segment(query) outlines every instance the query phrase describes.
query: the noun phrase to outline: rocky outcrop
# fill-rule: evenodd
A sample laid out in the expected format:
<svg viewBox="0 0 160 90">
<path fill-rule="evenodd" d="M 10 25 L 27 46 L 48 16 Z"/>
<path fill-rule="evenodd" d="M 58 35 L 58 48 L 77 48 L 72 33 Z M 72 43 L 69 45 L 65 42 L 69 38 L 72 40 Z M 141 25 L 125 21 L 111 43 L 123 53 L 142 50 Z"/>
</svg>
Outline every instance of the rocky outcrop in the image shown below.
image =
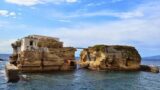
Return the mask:
<svg viewBox="0 0 160 90">
<path fill-rule="evenodd" d="M 80 66 L 84 68 L 88 68 L 92 70 L 139 70 L 140 68 L 141 57 L 140 56 L 138 52 L 134 47 L 128 46 L 110 45 L 112 46 L 106 45 L 95 45 L 95 46 L 84 49 L 81 53 L 80 58 Z"/>
<path fill-rule="evenodd" d="M 8 82 L 18 82 L 20 78 L 19 76 L 19 72 L 17 67 L 15 65 L 11 64 L 7 64 L 5 67 L 7 79 L 8 79 Z"/>
<path fill-rule="evenodd" d="M 59 41 L 59 39 L 57 38 L 44 36 L 36 35 L 32 35 L 28 36 L 16 41 L 15 43 L 12 43 L 13 51 L 14 52 L 10 58 L 10 63 L 16 66 L 20 71 L 27 72 L 44 72 L 56 70 L 74 70 L 76 67 L 76 63 L 74 54 L 75 54 L 76 49 L 72 47 L 63 47 L 63 42 Z"/>
<path fill-rule="evenodd" d="M 146 65 L 141 65 L 140 68 L 141 71 L 153 72 L 154 73 L 159 73 L 159 67 Z"/>
</svg>

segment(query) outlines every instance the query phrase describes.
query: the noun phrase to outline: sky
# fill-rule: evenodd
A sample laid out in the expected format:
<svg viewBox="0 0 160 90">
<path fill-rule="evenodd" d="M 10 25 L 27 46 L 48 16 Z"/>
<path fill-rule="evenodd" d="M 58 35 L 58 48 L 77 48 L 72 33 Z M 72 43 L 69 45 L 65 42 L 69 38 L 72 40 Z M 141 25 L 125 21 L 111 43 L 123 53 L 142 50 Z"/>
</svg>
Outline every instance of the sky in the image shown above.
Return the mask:
<svg viewBox="0 0 160 90">
<path fill-rule="evenodd" d="M 30 35 L 45 35 L 49 36 L 58 37 L 64 42 L 64 46 L 85 47 L 92 46 L 96 44 L 117 45 L 130 45 L 135 47 L 139 52 L 141 56 L 146 57 L 144 56 L 160 55 L 160 0 L 0 0 L 0 53 L 12 53 L 11 43 L 25 36 Z"/>
</svg>

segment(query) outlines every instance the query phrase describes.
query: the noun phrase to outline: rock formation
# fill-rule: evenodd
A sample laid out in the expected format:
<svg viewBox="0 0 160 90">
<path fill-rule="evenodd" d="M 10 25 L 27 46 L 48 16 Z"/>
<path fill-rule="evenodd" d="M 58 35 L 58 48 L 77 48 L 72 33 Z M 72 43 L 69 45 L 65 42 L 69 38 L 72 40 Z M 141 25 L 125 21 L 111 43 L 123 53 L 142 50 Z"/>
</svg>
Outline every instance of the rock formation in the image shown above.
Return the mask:
<svg viewBox="0 0 160 90">
<path fill-rule="evenodd" d="M 128 46 L 110 45 L 112 46 L 106 45 L 96 45 L 92 47 L 89 47 L 85 49 L 81 52 L 80 59 L 80 66 L 83 67 L 88 68 L 92 70 L 139 70 L 140 68 L 141 57 L 140 56 L 138 52 L 134 47 Z"/>
<path fill-rule="evenodd" d="M 17 42 L 12 43 L 13 51 L 13 53 L 11 57 L 10 58 L 10 63 L 13 64 L 18 67 L 18 70 L 25 72 L 30 72 L 45 71 L 62 70 L 72 70 L 76 68 L 76 62 L 74 61 L 75 59 L 74 52 L 75 54 L 76 49 L 72 47 L 63 47 L 63 42 L 60 42 L 58 38 L 44 36 L 36 35 L 32 35 L 28 36 L 16 41 Z"/>
<path fill-rule="evenodd" d="M 159 67 L 155 66 L 143 65 L 139 66 L 141 67 L 140 70 L 143 71 L 151 72 L 155 73 L 159 73 Z"/>
<path fill-rule="evenodd" d="M 20 78 L 19 76 L 19 72 L 17 67 L 15 65 L 11 64 L 7 64 L 5 67 L 6 71 L 7 79 L 8 77 L 8 82 L 18 82 Z"/>
</svg>

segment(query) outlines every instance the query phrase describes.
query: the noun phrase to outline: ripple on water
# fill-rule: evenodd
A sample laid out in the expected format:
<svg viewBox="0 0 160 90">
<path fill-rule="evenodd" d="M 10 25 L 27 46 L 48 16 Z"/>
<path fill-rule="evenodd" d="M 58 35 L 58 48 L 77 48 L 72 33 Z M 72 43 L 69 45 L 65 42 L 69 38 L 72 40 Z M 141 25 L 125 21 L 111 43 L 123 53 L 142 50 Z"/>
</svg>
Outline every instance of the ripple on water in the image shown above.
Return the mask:
<svg viewBox="0 0 160 90">
<path fill-rule="evenodd" d="M 145 72 L 101 72 L 85 70 L 80 69 L 76 71 L 70 72 L 56 72 L 49 74 L 23 74 L 29 79 L 25 81 L 23 80 L 21 80 L 17 83 L 6 83 L 5 71 L 4 68 L 5 62 L 1 62 L 3 63 L 0 63 L 0 90 L 160 90 L 160 74 L 157 74 Z"/>
</svg>

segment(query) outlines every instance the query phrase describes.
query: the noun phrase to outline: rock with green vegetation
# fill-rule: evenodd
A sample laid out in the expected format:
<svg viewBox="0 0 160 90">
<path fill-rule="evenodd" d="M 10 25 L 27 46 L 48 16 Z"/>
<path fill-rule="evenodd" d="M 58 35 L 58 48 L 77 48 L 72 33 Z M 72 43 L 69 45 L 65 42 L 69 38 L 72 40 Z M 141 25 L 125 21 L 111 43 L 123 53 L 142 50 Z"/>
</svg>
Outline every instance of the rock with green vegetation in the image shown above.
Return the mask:
<svg viewBox="0 0 160 90">
<path fill-rule="evenodd" d="M 92 70 L 139 70 L 140 68 L 141 57 L 138 52 L 134 47 L 130 46 L 111 45 L 94 45 L 96 46 L 89 47 L 85 49 L 81 52 L 80 59 L 80 66 L 83 67 L 88 68 Z"/>
</svg>

